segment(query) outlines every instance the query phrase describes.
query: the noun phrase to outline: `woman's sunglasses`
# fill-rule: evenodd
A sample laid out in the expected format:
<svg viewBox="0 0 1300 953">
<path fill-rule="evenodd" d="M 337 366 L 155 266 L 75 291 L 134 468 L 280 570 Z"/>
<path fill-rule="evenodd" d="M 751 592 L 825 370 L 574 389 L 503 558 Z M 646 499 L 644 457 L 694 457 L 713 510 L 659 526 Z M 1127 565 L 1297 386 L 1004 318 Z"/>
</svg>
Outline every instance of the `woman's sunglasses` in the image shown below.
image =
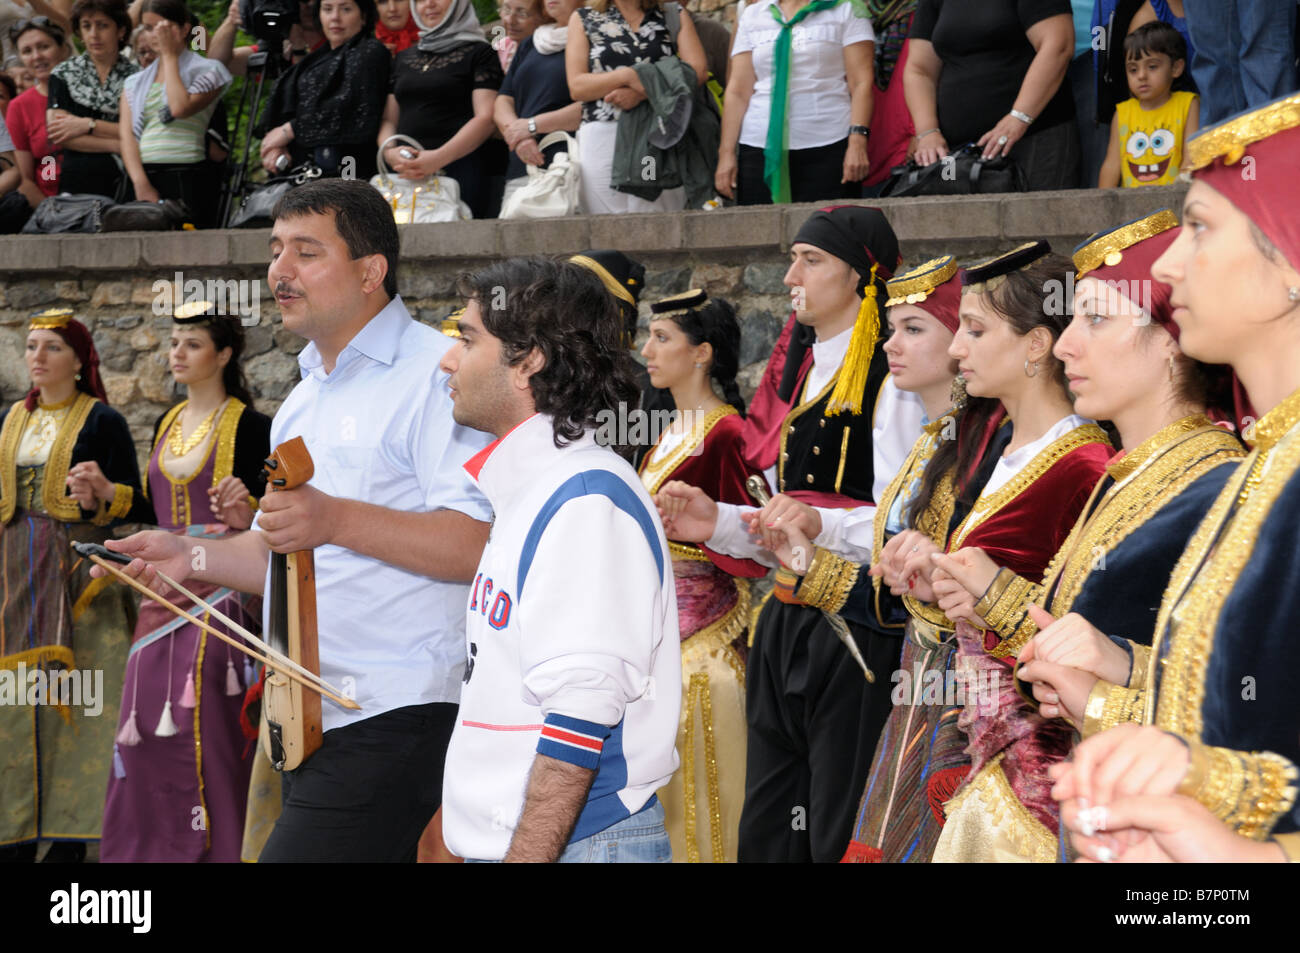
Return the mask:
<svg viewBox="0 0 1300 953">
<path fill-rule="evenodd" d="M 57 39 L 60 44 L 64 41 L 64 33 L 61 27 L 48 17 L 43 15 L 19 20 L 9 27 L 9 37 L 12 42 L 16 43 L 21 34 L 31 29 L 38 29 Z"/>
</svg>

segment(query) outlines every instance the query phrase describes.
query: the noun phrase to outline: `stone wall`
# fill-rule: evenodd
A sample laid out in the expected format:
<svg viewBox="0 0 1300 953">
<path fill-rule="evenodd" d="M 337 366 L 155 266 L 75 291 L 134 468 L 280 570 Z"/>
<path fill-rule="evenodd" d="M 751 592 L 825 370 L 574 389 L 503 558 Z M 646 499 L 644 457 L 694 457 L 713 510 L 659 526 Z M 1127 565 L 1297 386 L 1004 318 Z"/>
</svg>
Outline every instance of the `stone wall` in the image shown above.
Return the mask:
<svg viewBox="0 0 1300 953">
<path fill-rule="evenodd" d="M 143 459 L 154 420 L 177 399 L 164 358 L 171 321 L 154 282 L 184 279 L 255 282 L 260 295 L 260 321 L 249 329 L 245 366 L 259 409 L 271 414 L 298 380 L 296 356 L 303 342 L 280 325 L 265 282 L 268 231 L 213 231 L 203 232 L 0 238 L 0 397 L 6 404 L 22 396 L 28 385 L 23 356 L 27 317 L 36 310 L 57 305 L 71 306 L 93 333 L 111 403 L 127 416 Z M 450 225 L 403 226 L 399 287 L 415 317 L 434 325 L 459 305 L 453 290 L 456 275 L 489 259 L 521 254 L 561 254 L 589 248 L 618 248 L 644 262 L 649 270 L 638 347 L 643 343 L 648 301 L 697 286 L 734 301 L 743 323 L 741 387 L 749 398 L 789 311 L 787 290 L 782 283 L 790 240 L 814 206 L 787 206 L 681 213 L 558 219 L 532 222 L 475 221 Z M 1165 188 L 888 200 L 878 202 L 898 232 L 907 264 L 950 252 L 965 261 L 997 253 L 1023 241 L 1043 237 L 1065 253 L 1091 233 L 1168 206 L 1180 208 L 1182 189 Z"/>
</svg>

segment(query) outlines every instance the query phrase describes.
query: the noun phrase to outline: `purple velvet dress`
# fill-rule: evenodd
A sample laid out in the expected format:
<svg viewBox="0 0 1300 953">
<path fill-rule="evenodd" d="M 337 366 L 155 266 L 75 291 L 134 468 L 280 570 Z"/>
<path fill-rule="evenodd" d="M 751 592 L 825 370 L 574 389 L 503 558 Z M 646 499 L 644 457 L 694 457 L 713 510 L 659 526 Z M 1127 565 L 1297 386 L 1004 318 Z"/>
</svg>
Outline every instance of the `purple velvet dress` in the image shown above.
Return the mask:
<svg viewBox="0 0 1300 953">
<path fill-rule="evenodd" d="M 239 862 L 254 743 L 241 727 L 240 713 L 252 673 L 242 653 L 148 600 L 144 600 L 127 663 L 113 769 L 109 780 L 100 855 L 103 862 Z M 211 512 L 207 491 L 214 483 L 219 439 L 214 439 L 202 468 L 188 481 L 173 480 L 159 466 L 164 440 L 158 440 L 149 463 L 148 486 L 159 526 L 193 538 L 197 556 L 203 539 L 216 539 L 231 533 Z M 188 587 L 208 603 L 256 634 L 260 631 L 260 599 L 211 585 L 197 584 Z M 223 632 L 228 626 L 194 608 L 185 598 L 172 594 L 174 602 Z"/>
</svg>

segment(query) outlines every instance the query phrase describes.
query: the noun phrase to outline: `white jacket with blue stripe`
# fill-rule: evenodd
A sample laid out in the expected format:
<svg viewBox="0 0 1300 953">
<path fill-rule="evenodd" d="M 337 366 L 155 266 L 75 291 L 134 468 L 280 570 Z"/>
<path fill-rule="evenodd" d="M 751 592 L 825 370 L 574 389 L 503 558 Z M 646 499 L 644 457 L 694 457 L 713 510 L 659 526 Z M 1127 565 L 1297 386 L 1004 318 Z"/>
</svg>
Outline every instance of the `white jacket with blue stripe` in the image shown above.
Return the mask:
<svg viewBox="0 0 1300 953">
<path fill-rule="evenodd" d="M 675 748 L 681 698 L 679 632 L 671 558 L 654 505 L 631 467 L 588 434 L 561 449 L 554 447 L 551 418 L 538 413 L 470 460 L 464 467 L 493 505 L 495 520 L 470 593 L 466 629 L 469 666 L 444 773 L 443 832 L 448 847 L 459 856 L 481 859 L 504 858 L 522 810 L 529 772 L 538 753 L 596 770 L 597 774 L 572 839 L 586 838 L 645 808 L 679 764 Z"/>
</svg>

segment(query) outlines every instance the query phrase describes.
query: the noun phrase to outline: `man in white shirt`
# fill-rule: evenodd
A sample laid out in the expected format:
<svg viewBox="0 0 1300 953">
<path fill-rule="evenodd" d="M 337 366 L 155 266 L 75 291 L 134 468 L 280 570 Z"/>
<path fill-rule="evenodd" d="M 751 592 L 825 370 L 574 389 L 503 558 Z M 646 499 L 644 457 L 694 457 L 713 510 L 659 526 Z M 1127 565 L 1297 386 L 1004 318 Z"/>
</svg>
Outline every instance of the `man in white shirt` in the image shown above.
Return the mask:
<svg viewBox="0 0 1300 953">
<path fill-rule="evenodd" d="M 488 533 L 490 508 L 460 468 L 487 440 L 453 423 L 446 376 L 436 368 L 452 340 L 412 319 L 395 292 L 399 237 L 390 210 L 375 190 L 362 182 L 331 179 L 306 184 L 288 193 L 276 208 L 268 276 L 286 327 L 310 340 L 299 356 L 302 379 L 272 420 L 272 447 L 300 435 L 314 460 L 314 477 L 300 488 L 267 492 L 251 532 L 204 544 L 204 569 L 195 570 L 189 541 L 168 533 L 144 532 L 110 546 L 139 558 L 128 569 L 154 581 L 153 566 L 181 582 L 188 577 L 260 595 L 267 581 L 269 553 L 314 550 L 321 677 L 353 695 L 362 710 L 349 712 L 325 699 L 322 746 L 298 768 L 283 775 L 284 809 L 262 853 L 262 861 L 413 861 L 420 835 L 440 804 L 443 763 L 465 667 L 463 632 L 466 593 Z"/>
<path fill-rule="evenodd" d="M 671 557 L 652 503 L 635 472 L 618 454 L 594 439 L 603 414 L 635 403 L 637 392 L 615 301 L 592 271 L 576 264 L 536 258 L 507 260 L 480 271 L 461 285 L 467 301 L 458 344 L 443 357 L 442 368 L 450 373 L 456 421 L 499 438 L 464 467 L 492 502 L 496 520 L 471 590 L 466 628 L 470 665 L 446 765 L 443 830 L 449 849 L 469 859 L 547 862 L 667 862 L 672 853 L 656 793 L 678 765 L 675 747 L 681 698 L 678 620 Z"/>
<path fill-rule="evenodd" d="M 747 436 L 747 445 L 768 450 L 775 458 L 775 484 L 781 492 L 818 509 L 823 525 L 809 530 L 819 544 L 849 558 L 869 558 L 875 496 L 888 484 L 920 434 L 924 410 L 918 399 L 891 386 L 879 339 L 880 313 L 887 298 L 885 283 L 901 263 L 896 235 L 877 209 L 843 206 L 817 211 L 803 225 L 791 246 L 791 266 L 786 278 L 799 325 L 792 328 L 784 368 L 771 368 L 764 380 L 769 392 L 755 397 L 772 431 Z M 747 672 L 748 770 L 739 837 L 740 861 L 838 861 L 848 846 L 855 810 L 890 703 L 890 679 L 901 648 L 897 634 L 850 623 L 849 628 L 876 681 L 870 683 L 819 609 L 802 604 L 778 576 L 777 589 L 757 618 Z M 670 483 L 658 494 L 669 538 L 706 543 L 711 549 L 742 558 L 762 558 L 742 519 L 745 508 L 716 504 L 695 488 Z M 791 410 L 779 411 L 786 398 L 776 387 L 777 379 L 790 383 Z M 770 519 L 784 497 L 778 497 L 757 519 Z M 805 347 L 812 350 L 812 365 L 806 365 Z M 811 343 L 799 332 L 811 328 Z"/>
</svg>

